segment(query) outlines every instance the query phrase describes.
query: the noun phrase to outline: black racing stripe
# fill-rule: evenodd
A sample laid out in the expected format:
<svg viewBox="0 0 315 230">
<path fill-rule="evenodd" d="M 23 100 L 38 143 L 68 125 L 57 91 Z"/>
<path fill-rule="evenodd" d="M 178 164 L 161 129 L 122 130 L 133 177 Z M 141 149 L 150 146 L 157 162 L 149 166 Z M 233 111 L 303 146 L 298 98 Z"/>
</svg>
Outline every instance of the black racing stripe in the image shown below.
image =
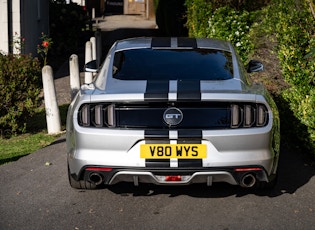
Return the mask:
<svg viewBox="0 0 315 230">
<path fill-rule="evenodd" d="M 178 37 L 177 44 L 178 42 L 178 47 L 186 47 L 197 48 L 197 43 L 195 38 L 190 38 L 180 37 L 179 39 Z"/>
<path fill-rule="evenodd" d="M 165 143 L 165 140 L 170 141 L 168 140 L 169 138 L 169 131 L 167 130 L 145 130 L 145 132 L 144 136 L 147 144 L 148 139 L 162 139 L 163 143 Z M 156 143 L 156 140 L 154 140 L 154 143 Z"/>
<path fill-rule="evenodd" d="M 145 135 L 144 133 L 145 139 L 145 143 L 148 144 L 166 144 L 170 143 L 169 138 L 169 131 L 167 130 L 145 130 Z M 170 166 L 170 159 L 146 159 L 145 161 L 145 165 L 146 167 L 157 168 L 169 168 Z"/>
<path fill-rule="evenodd" d="M 178 81 L 177 92 L 177 100 L 180 101 L 199 101 L 201 100 L 200 81 Z"/>
<path fill-rule="evenodd" d="M 152 81 L 149 80 L 148 82 L 147 80 L 146 91 L 144 95 L 144 100 L 147 101 L 166 101 L 168 100 L 169 86 L 169 81 L 156 81 L 152 80 Z"/>
<path fill-rule="evenodd" d="M 146 159 L 145 163 L 145 167 L 156 168 L 169 168 L 170 166 L 170 160 L 168 159 Z"/>
<path fill-rule="evenodd" d="M 179 168 L 184 167 L 188 168 L 195 167 L 202 167 L 202 159 L 179 159 L 178 162 L 178 166 Z"/>
<path fill-rule="evenodd" d="M 202 137 L 202 130 L 178 130 L 178 142 L 185 141 L 193 139 L 193 143 L 201 143 Z"/>
<path fill-rule="evenodd" d="M 178 139 L 177 143 L 180 144 L 200 144 L 202 140 L 202 130 L 179 130 L 178 133 Z M 202 167 L 202 159 L 178 159 L 178 167 Z"/>
<path fill-rule="evenodd" d="M 171 38 L 165 37 L 154 37 L 156 38 L 152 38 L 151 45 L 152 48 L 156 48 L 169 47 L 171 46 Z"/>
</svg>

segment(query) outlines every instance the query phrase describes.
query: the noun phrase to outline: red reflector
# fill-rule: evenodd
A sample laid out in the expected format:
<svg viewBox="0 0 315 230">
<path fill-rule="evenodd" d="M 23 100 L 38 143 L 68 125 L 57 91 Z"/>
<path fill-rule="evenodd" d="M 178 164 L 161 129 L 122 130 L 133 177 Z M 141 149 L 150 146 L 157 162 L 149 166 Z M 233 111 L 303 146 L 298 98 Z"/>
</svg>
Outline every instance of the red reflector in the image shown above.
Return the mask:
<svg viewBox="0 0 315 230">
<path fill-rule="evenodd" d="M 165 181 L 181 181 L 182 180 L 181 176 L 177 175 L 178 176 L 165 176 Z"/>
<path fill-rule="evenodd" d="M 110 171 L 113 169 L 111 168 L 107 168 L 93 167 L 89 167 L 85 169 L 88 171 Z"/>
<path fill-rule="evenodd" d="M 233 170 L 237 172 L 252 171 L 260 171 L 263 169 L 259 168 L 236 168 Z"/>
</svg>

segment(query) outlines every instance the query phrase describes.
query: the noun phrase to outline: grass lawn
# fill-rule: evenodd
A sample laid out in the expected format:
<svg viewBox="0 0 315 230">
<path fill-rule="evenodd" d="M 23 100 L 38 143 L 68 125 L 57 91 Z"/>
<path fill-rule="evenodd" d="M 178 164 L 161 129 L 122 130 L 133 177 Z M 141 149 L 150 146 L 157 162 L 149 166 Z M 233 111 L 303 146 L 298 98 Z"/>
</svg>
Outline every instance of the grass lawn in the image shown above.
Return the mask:
<svg viewBox="0 0 315 230">
<path fill-rule="evenodd" d="M 6 163 L 17 160 L 21 157 L 29 154 L 50 144 L 56 140 L 60 135 L 47 135 L 46 117 L 44 109 L 39 109 L 35 115 L 30 121 L 27 125 L 28 129 L 28 132 L 24 134 L 13 136 L 10 138 L 0 138 L 0 165 Z M 68 105 L 63 105 L 59 107 L 61 119 L 62 130 L 65 130 L 66 118 L 67 111 Z"/>
</svg>

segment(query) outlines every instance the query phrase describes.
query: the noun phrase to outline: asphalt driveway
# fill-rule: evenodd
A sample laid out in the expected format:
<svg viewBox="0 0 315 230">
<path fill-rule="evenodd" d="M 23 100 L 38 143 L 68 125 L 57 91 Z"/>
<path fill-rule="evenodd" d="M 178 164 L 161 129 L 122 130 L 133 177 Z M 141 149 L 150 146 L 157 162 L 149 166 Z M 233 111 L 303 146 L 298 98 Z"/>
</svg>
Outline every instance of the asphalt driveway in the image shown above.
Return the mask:
<svg viewBox="0 0 315 230">
<path fill-rule="evenodd" d="M 243 189 L 225 184 L 215 184 L 211 188 L 204 185 L 196 185 L 184 187 L 162 187 L 150 185 L 143 185 L 136 187 L 128 183 L 122 183 L 105 189 L 92 191 L 72 189 L 68 184 L 66 164 L 66 152 L 65 137 L 63 136 L 53 144 L 34 153 L 22 158 L 15 162 L 0 166 L 0 230 L 13 229 L 314 229 L 315 221 L 315 170 L 307 164 L 307 159 L 283 146 L 279 172 L 280 176 L 279 181 L 275 189 L 271 191 L 255 191 Z"/>
</svg>

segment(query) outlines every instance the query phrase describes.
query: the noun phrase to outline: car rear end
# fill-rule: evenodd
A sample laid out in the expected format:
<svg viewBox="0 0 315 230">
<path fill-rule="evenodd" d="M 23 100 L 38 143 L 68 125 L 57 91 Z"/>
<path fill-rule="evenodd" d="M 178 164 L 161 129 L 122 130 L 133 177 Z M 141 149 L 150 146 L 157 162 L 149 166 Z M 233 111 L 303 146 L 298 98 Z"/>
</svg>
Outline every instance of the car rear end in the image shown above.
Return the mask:
<svg viewBox="0 0 315 230">
<path fill-rule="evenodd" d="M 142 73 L 135 75 L 131 67 L 120 66 L 116 67 L 115 61 L 127 60 L 129 53 L 124 53 L 124 57 L 112 58 L 120 49 L 116 49 L 108 59 L 100 73 L 105 76 L 106 84 L 95 84 L 82 90 L 69 108 L 67 126 L 67 142 L 69 175 L 72 181 L 83 181 L 96 185 L 111 185 L 119 182 L 150 183 L 161 185 L 185 185 L 195 183 L 205 183 L 210 186 L 214 182 L 221 182 L 248 187 L 270 183 L 276 175 L 279 152 L 279 123 L 276 108 L 271 98 L 261 86 L 249 87 L 239 76 L 239 65 L 235 56 L 231 55 L 230 61 L 224 61 L 233 70 L 231 79 L 224 70 L 218 76 L 225 78 L 220 80 L 215 74 L 212 80 L 204 79 L 200 70 L 193 70 L 199 75 L 199 80 L 166 76 L 159 78 L 144 79 L 147 75 Z M 186 51 L 180 47 L 180 53 L 175 54 L 180 57 Z M 171 71 L 162 71 L 158 76 L 163 76 Z M 187 67 L 180 76 L 192 70 Z M 208 55 L 222 55 L 219 51 Z M 203 51 L 201 55 L 208 53 Z"/>
</svg>

